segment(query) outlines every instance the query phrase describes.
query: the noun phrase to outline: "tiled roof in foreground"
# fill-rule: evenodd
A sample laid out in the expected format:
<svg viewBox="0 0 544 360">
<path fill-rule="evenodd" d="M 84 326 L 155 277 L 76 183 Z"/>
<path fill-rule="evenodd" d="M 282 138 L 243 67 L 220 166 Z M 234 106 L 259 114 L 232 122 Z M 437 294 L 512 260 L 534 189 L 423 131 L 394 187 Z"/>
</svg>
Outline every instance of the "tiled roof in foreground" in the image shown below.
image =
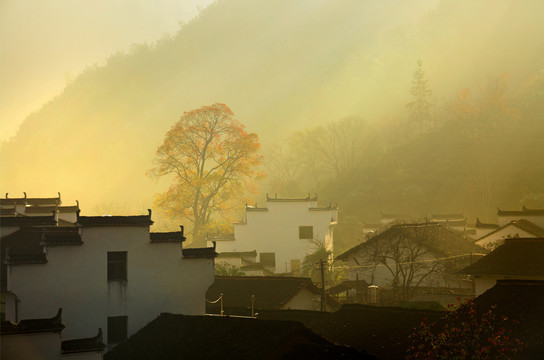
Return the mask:
<svg viewBox="0 0 544 360">
<path fill-rule="evenodd" d="M 158 317 L 149 323 L 126 341 L 104 355 L 104 360 L 131 359 L 242 359 L 246 360 L 277 359 L 315 360 L 324 359 L 373 359 L 366 354 L 352 348 L 336 345 L 311 331 L 300 323 L 292 321 L 266 321 L 248 318 L 209 316 L 192 316 L 163 313 Z"/>
</svg>

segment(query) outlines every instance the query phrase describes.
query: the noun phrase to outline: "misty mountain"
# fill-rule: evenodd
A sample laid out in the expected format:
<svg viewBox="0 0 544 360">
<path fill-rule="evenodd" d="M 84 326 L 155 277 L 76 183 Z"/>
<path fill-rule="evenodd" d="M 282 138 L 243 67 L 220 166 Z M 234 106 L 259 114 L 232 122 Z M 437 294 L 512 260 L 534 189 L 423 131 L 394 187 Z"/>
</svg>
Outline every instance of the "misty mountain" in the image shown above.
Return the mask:
<svg viewBox="0 0 544 360">
<path fill-rule="evenodd" d="M 513 0 L 459 1 L 420 0 L 407 2 L 397 0 L 287 1 L 222 0 L 213 4 L 176 33 L 151 44 L 134 45 L 129 52 L 113 54 L 104 66 L 90 66 L 65 87 L 64 91 L 26 119 L 15 137 L 1 146 L 0 181 L 5 192 L 43 196 L 61 191 L 66 198 L 78 198 L 86 211 L 113 203 L 124 204 L 130 208 L 142 209 L 151 204 L 152 195 L 164 189 L 165 183 L 156 184 L 145 176 L 165 133 L 185 111 L 218 102 L 227 104 L 249 131 L 258 133 L 262 142 L 270 145 L 294 131 L 351 116 L 363 117 L 370 122 L 385 122 L 405 116 L 411 79 L 417 60 L 422 59 L 436 102 L 457 93 L 466 86 L 507 71 L 515 87 L 540 70 L 544 53 L 544 25 L 539 17 L 544 11 L 544 3 L 533 1 L 521 3 Z M 397 157 L 380 156 L 378 175 L 395 164 Z M 426 155 L 403 150 L 406 167 Z M 379 203 L 397 201 L 392 197 L 384 197 Z M 400 180 L 390 186 L 405 186 Z"/>
</svg>

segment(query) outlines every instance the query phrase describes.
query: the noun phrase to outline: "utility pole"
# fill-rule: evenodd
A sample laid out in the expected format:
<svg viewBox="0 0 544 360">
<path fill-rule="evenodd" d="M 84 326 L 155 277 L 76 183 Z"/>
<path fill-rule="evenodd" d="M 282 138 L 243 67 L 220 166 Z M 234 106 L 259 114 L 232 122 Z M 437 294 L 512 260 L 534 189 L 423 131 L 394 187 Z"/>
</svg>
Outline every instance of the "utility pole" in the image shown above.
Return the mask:
<svg viewBox="0 0 544 360">
<path fill-rule="evenodd" d="M 321 278 L 322 282 L 321 287 L 321 310 L 322 312 L 326 312 L 326 304 L 325 285 L 325 281 L 324 266 L 327 262 L 326 260 L 320 259 L 319 264 L 320 264 Z"/>
</svg>

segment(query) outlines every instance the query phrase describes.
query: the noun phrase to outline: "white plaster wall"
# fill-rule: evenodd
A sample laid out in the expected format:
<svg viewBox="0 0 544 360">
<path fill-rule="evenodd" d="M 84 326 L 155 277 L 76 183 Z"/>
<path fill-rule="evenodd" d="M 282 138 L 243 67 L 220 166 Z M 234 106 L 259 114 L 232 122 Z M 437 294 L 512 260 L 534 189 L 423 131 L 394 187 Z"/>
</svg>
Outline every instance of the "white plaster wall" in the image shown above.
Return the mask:
<svg viewBox="0 0 544 360">
<path fill-rule="evenodd" d="M 476 244 L 489 249 L 492 250 L 501 245 L 502 245 L 504 239 L 509 237 L 534 238 L 534 235 L 523 230 L 512 224 L 501 229 L 494 233 L 486 236 L 480 239 L 475 242 Z"/>
<path fill-rule="evenodd" d="M 478 277 L 474 279 L 475 291 L 475 295 L 476 297 L 482 294 L 496 284 L 497 279 L 501 278 L 500 277 L 494 276 L 485 276 L 481 277 Z"/>
<path fill-rule="evenodd" d="M 241 251 L 276 252 L 276 273 L 290 272 L 290 261 L 295 258 L 302 261 L 305 255 L 314 250 L 314 246 L 310 240 L 299 239 L 299 226 L 314 226 L 313 234 L 315 239 L 325 240 L 328 248 L 332 250 L 333 230 L 333 225 L 331 225 L 331 218 L 337 221 L 337 210 L 321 210 L 315 211 L 309 210 L 310 206 L 315 207 L 315 202 L 267 202 L 268 211 L 262 211 L 250 210 L 246 211 L 247 224 L 234 224 L 235 241 L 230 243 L 232 247 L 228 249 L 220 249 L 220 251 Z"/>
<path fill-rule="evenodd" d="M 201 315 L 205 313 L 205 292 L 214 280 L 213 259 L 183 259 L 179 243 L 149 243 L 149 227 L 112 227 L 98 228 L 82 228 L 83 245 L 47 247 L 48 264 L 38 265 L 21 265 L 11 267 L 8 277 L 8 288 L 20 298 L 19 319 L 51 317 L 59 307 L 63 307 L 63 322 L 66 326 L 62 336 L 64 340 L 94 336 L 100 326 L 104 332 L 104 339 L 107 340 L 107 316 L 128 316 L 128 332 L 129 336 L 155 318 L 162 312 L 170 312 L 180 314 Z M 107 282 L 107 251 L 127 251 L 128 273 L 126 283 Z"/>
<path fill-rule="evenodd" d="M 303 289 L 284 305 L 281 309 L 283 310 L 287 309 L 306 310 L 311 310 L 316 311 L 320 310 L 321 306 L 320 298 L 308 290 L 307 289 Z"/>
<path fill-rule="evenodd" d="M 56 360 L 60 358 L 61 352 L 61 345 L 60 334 L 52 333 L 40 333 L 36 334 L 25 334 L 1 336 L 0 338 L 1 348 L 1 354 L 0 358 L 3 360 Z"/>
<path fill-rule="evenodd" d="M 488 234 L 498 229 L 494 228 L 496 229 L 490 228 L 476 228 L 476 239 L 479 239 Z"/>
</svg>

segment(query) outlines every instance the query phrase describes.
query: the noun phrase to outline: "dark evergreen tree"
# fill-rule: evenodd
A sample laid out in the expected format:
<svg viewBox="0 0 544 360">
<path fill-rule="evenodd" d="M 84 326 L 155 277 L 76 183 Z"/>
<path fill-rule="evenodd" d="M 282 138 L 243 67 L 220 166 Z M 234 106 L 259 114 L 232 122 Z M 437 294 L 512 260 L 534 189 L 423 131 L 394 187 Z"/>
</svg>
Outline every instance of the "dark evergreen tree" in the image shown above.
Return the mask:
<svg viewBox="0 0 544 360">
<path fill-rule="evenodd" d="M 416 123 L 421 128 L 423 128 L 430 125 L 432 118 L 432 104 L 430 99 L 432 92 L 429 88 L 423 69 L 423 63 L 420 58 L 417 63 L 416 71 L 414 72 L 412 81 L 411 94 L 413 96 L 413 100 L 407 104 L 410 113 L 409 118 L 412 123 Z"/>
</svg>

